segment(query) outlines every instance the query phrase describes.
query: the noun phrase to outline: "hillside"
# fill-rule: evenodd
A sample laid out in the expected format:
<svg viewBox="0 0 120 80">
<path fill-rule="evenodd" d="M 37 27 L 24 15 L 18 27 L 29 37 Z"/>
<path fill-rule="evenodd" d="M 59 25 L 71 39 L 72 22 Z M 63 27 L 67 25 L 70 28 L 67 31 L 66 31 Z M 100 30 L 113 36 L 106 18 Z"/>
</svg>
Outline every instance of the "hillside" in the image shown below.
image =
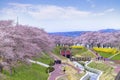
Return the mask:
<svg viewBox="0 0 120 80">
<path fill-rule="evenodd" d="M 48 35 L 44 30 L 32 27 L 25 25 L 20 25 L 14 26 L 12 21 L 10 20 L 6 21 L 0 21 L 0 59 L 1 59 L 6 62 L 6 60 L 16 61 L 17 60 L 24 60 L 25 57 L 29 57 L 30 58 L 34 56 L 40 56 L 41 54 L 41 52 L 46 52 L 51 51 L 54 46 L 54 44 L 52 40 L 53 39 L 50 39 Z"/>
</svg>

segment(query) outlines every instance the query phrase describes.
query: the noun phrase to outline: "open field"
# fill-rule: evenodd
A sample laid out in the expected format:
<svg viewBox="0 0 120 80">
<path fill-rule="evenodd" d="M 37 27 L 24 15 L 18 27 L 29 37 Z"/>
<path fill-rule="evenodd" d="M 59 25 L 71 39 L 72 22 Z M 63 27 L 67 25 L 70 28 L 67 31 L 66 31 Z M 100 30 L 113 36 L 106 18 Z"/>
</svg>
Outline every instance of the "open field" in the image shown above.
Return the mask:
<svg viewBox="0 0 120 80">
<path fill-rule="evenodd" d="M 117 55 L 110 59 L 115 60 L 120 60 L 120 54 Z"/>
<path fill-rule="evenodd" d="M 32 64 L 28 65 L 23 63 L 20 63 L 20 65 L 16 67 L 15 66 L 15 71 L 16 71 L 11 77 L 10 74 L 6 71 L 4 71 L 4 75 L 2 75 L 5 79 L 2 80 L 47 80 L 47 79 L 49 75 L 50 74 L 46 73 L 46 69 L 48 69 L 44 67 L 37 64 Z M 46 64 L 50 64 L 50 62 L 53 62 L 53 59 L 51 58 L 46 54 L 44 55 L 43 55 L 39 58 L 35 58 L 33 59 L 41 62 L 42 62 Z"/>
<path fill-rule="evenodd" d="M 46 74 L 46 68 L 36 64 L 27 65 L 23 64 L 21 64 L 21 65 L 15 68 L 16 72 L 17 73 L 14 73 L 11 77 L 8 73 L 4 73 L 4 74 L 6 78 L 6 79 L 3 80 L 47 80 L 48 76 L 49 76 L 47 72 Z"/>
<path fill-rule="evenodd" d="M 95 55 L 89 51 L 85 48 L 86 49 L 72 49 L 72 55 L 76 57 L 88 57 L 95 58 Z"/>
<path fill-rule="evenodd" d="M 108 58 L 114 55 L 115 54 L 111 54 L 100 52 L 96 52 L 100 54 L 100 56 L 105 57 L 103 58 Z M 111 58 L 111 60 L 120 60 L 120 54 L 117 55 Z"/>
<path fill-rule="evenodd" d="M 87 49 L 85 48 L 80 49 L 82 48 L 72 48 L 72 50 L 71 51 L 73 56 L 77 55 L 81 55 L 83 53 L 87 51 Z"/>
</svg>

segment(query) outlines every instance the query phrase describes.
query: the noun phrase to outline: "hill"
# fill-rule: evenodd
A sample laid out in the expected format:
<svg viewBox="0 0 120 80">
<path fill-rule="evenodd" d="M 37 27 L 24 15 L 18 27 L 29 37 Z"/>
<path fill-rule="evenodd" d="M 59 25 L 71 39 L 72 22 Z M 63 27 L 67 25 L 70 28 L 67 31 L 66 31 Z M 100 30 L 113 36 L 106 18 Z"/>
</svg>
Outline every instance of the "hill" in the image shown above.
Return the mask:
<svg viewBox="0 0 120 80">
<path fill-rule="evenodd" d="M 48 34 L 52 35 L 63 36 L 72 37 L 76 37 L 81 36 L 81 35 L 86 33 L 89 32 L 100 32 L 105 33 L 116 32 L 120 31 L 120 30 L 112 29 L 101 29 L 103 30 L 93 31 L 77 31 L 65 32 L 53 32 Z"/>
<path fill-rule="evenodd" d="M 81 35 L 89 31 L 72 31 L 70 32 L 56 32 L 50 33 L 48 34 L 53 35 L 64 36 L 71 37 L 76 37 Z"/>
<path fill-rule="evenodd" d="M 99 30 L 99 32 L 103 32 L 104 33 L 109 32 L 107 33 L 112 32 L 116 32 L 120 31 L 120 30 L 112 29 L 101 29 L 103 30 Z"/>
<path fill-rule="evenodd" d="M 2 58 L 3 62 L 6 62 L 8 60 L 15 61 L 19 60 L 23 60 L 27 57 L 32 58 L 30 57 L 38 56 L 42 55 L 41 52 L 48 52 L 52 50 L 54 46 L 54 44 L 52 40 L 51 38 L 50 40 L 48 33 L 44 31 L 44 30 L 29 26 L 25 25 L 13 25 L 13 22 L 10 20 L 6 21 L 0 21 L 0 61 Z"/>
</svg>

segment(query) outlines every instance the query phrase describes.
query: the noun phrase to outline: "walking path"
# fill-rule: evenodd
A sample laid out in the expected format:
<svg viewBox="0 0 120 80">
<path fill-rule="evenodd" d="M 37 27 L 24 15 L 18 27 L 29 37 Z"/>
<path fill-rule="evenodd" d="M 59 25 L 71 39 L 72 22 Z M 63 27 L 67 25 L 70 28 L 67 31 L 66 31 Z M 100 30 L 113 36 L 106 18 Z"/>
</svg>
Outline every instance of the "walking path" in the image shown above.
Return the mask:
<svg viewBox="0 0 120 80">
<path fill-rule="evenodd" d="M 62 69 L 62 67 L 63 65 L 67 65 L 71 67 L 77 71 L 78 71 L 78 74 L 81 70 L 76 67 L 74 67 L 74 66 L 67 63 L 62 63 L 62 64 L 58 64 L 54 65 L 55 70 L 52 72 L 51 73 L 48 80 L 54 80 L 58 77 L 64 75 L 65 75 Z"/>
<path fill-rule="evenodd" d="M 50 66 L 41 62 L 36 61 L 29 59 L 28 60 L 29 62 L 38 64 L 45 67 L 49 67 Z"/>
<path fill-rule="evenodd" d="M 118 65 L 117 67 L 116 65 L 115 71 L 117 74 L 120 70 L 120 65 Z"/>
<path fill-rule="evenodd" d="M 49 77 L 48 80 L 57 80 L 55 79 L 59 76 L 65 75 L 63 71 L 61 70 L 62 64 L 58 64 L 54 65 L 55 70 L 52 72 L 51 72 Z"/>
</svg>

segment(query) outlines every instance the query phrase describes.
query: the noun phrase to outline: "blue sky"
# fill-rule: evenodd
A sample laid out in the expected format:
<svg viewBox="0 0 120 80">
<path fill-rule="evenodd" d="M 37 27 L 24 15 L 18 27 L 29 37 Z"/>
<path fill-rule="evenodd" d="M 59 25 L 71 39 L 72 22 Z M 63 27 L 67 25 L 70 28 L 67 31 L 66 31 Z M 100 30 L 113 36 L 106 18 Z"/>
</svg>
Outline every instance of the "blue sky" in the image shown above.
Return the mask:
<svg viewBox="0 0 120 80">
<path fill-rule="evenodd" d="M 36 27 L 45 29 L 48 32 L 55 32 L 74 31 L 89 31 L 87 30 L 93 31 L 103 29 L 111 28 L 116 29 L 120 29 L 120 9 L 119 4 L 120 6 L 120 0 L 1 0 L 0 3 L 0 20 L 13 19 L 16 23 L 17 15 L 19 19 L 19 23 L 22 24 L 34 26 Z"/>
</svg>

